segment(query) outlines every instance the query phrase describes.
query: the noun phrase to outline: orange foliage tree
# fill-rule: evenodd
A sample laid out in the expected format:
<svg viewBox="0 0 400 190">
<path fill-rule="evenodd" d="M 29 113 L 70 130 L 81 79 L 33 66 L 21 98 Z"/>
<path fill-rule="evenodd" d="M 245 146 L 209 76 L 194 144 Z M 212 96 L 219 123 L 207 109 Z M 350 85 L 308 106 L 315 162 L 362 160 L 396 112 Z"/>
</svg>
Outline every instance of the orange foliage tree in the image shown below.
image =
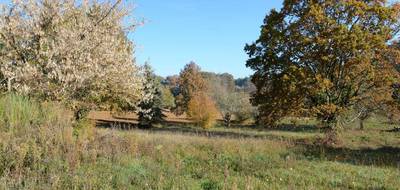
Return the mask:
<svg viewBox="0 0 400 190">
<path fill-rule="evenodd" d="M 206 91 L 207 87 L 205 82 L 201 74 L 201 70 L 200 67 L 193 62 L 188 63 L 181 72 L 178 81 L 179 94 L 176 98 L 176 111 L 178 114 L 182 114 L 188 111 L 188 105 L 190 101 L 194 96 L 196 94 L 201 93 Z"/>
<path fill-rule="evenodd" d="M 216 121 L 218 117 L 219 112 L 213 100 L 208 96 L 204 93 L 196 93 L 190 100 L 188 104 L 188 109 L 187 113 L 190 118 L 195 121 L 195 123 L 205 129 L 212 128 L 216 123 Z"/>
<path fill-rule="evenodd" d="M 252 99 L 253 104 L 259 107 L 261 121 L 267 125 L 271 125 L 283 117 L 301 112 L 306 112 L 317 117 L 330 129 L 334 129 L 338 126 L 342 114 L 364 100 L 374 99 L 381 102 L 387 100 L 383 97 L 391 98 L 391 91 L 390 87 L 396 80 L 394 67 L 387 62 L 380 59 L 382 52 L 388 48 L 388 43 L 398 31 L 399 4 L 388 5 L 385 0 L 365 0 L 359 1 L 337 0 L 285 0 L 283 8 L 279 11 L 273 10 L 266 16 L 259 39 L 254 43 L 244 47 L 250 58 L 247 62 L 247 66 L 256 71 L 251 79 L 258 89 Z M 375 99 L 376 93 L 383 95 Z"/>
</svg>

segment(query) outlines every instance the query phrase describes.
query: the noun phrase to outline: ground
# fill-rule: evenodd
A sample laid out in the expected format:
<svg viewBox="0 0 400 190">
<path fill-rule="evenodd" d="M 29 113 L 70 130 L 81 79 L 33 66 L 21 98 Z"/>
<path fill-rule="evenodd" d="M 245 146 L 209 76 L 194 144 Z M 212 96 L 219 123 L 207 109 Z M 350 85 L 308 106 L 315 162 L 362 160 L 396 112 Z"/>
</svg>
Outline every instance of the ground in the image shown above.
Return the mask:
<svg viewBox="0 0 400 190">
<path fill-rule="evenodd" d="M 113 130 L 107 127 L 116 127 L 119 135 L 134 135 L 138 144 L 139 153 L 133 161 L 128 157 L 126 163 L 120 164 L 119 171 L 129 176 L 123 176 L 124 180 L 133 180 L 134 187 L 139 187 L 153 189 L 400 189 L 400 133 L 390 131 L 394 126 L 372 119 L 367 122 L 365 131 L 358 130 L 355 125 L 343 130 L 339 133 L 339 143 L 331 146 L 318 144 L 319 140 L 324 138 L 324 131 L 316 126 L 314 121 L 299 121 L 294 125 L 284 121 L 278 128 L 268 129 L 251 126 L 235 126 L 227 128 L 221 126 L 208 130 L 204 130 L 192 125 L 172 123 L 157 126 L 148 130 L 131 129 L 127 130 L 119 124 L 107 125 L 102 122 L 99 126 L 105 128 L 100 130 Z M 109 171 L 110 175 L 118 171 Z"/>
<path fill-rule="evenodd" d="M 229 129 L 221 126 L 206 130 L 197 127 L 188 122 L 179 122 L 179 118 L 170 118 L 164 123 L 149 129 L 138 129 L 134 127 L 134 118 L 116 117 L 109 116 L 95 121 L 88 120 L 70 124 L 65 112 L 57 107 L 46 107 L 47 114 L 40 114 L 31 104 L 15 104 L 14 108 L 21 105 L 21 114 L 11 115 L 19 112 L 10 112 L 10 116 L 0 114 L 0 189 L 180 189 L 210 190 L 217 189 L 348 189 L 400 189 L 400 132 L 390 131 L 395 127 L 380 119 L 371 119 L 367 122 L 365 131 L 358 130 L 355 124 L 340 131 L 338 136 L 339 142 L 329 146 L 320 143 L 324 136 L 324 130 L 317 127 L 315 121 L 301 119 L 297 121 L 290 119 L 281 122 L 279 127 L 269 129 L 247 125 L 235 125 Z"/>
</svg>

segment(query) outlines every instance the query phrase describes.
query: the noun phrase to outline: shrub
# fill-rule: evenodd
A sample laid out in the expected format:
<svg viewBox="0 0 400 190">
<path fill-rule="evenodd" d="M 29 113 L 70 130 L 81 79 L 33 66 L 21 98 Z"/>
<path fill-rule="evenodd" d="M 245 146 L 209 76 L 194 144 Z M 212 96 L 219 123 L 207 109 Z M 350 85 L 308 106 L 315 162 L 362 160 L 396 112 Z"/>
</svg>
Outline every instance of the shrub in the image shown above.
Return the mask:
<svg viewBox="0 0 400 190">
<path fill-rule="evenodd" d="M 219 112 L 216 107 L 214 102 L 213 101 L 210 97 L 203 93 L 199 93 L 201 94 L 197 94 L 189 101 L 188 108 L 188 115 L 191 119 L 195 121 L 195 123 L 205 129 L 212 128 L 216 123 L 216 121 L 218 117 Z"/>
<path fill-rule="evenodd" d="M 206 180 L 201 183 L 201 188 L 204 190 L 218 190 L 223 189 L 219 186 L 221 185 L 217 182 L 212 180 Z"/>
</svg>

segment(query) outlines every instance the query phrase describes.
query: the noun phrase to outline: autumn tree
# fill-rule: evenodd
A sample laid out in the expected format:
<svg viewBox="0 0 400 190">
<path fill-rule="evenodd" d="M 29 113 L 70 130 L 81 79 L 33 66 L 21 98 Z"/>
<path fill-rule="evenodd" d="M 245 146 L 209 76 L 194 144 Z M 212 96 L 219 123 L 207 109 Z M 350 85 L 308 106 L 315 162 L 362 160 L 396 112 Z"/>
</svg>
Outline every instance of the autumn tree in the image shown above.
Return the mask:
<svg viewBox="0 0 400 190">
<path fill-rule="evenodd" d="M 200 67 L 193 62 L 188 63 L 181 72 L 178 81 L 179 93 L 176 98 L 176 113 L 181 114 L 188 111 L 188 106 L 190 101 L 195 95 L 206 91 L 207 87 L 205 82 L 201 74 L 201 70 Z"/>
<path fill-rule="evenodd" d="M 217 118 L 218 120 L 218 116 L 219 112 L 214 102 L 208 95 L 203 92 L 196 92 L 189 101 L 188 104 L 188 109 L 187 113 L 190 119 L 191 119 L 199 126 L 205 129 L 207 129 L 212 128 L 216 123 Z"/>
<path fill-rule="evenodd" d="M 74 0 L 36 0 L 34 1 L 13 1 L 8 5 L 4 5 L 0 12 L 0 41 L 3 45 L 0 49 L 0 75 L 7 81 L 2 90 L 7 90 L 45 100 L 63 102 L 75 111 L 76 119 L 81 117 L 83 108 L 118 109 L 134 109 L 141 97 L 142 79 L 134 60 L 133 53 L 134 46 L 127 36 L 134 28 L 135 24 L 126 19 L 131 16 L 131 10 L 121 3 L 121 0 L 109 1 L 82 1 L 78 2 Z"/>
<path fill-rule="evenodd" d="M 388 106 L 389 110 L 385 112 L 388 117 L 391 121 L 389 122 L 398 123 L 400 116 L 400 82 L 398 81 L 392 85 L 392 89 L 393 93 L 392 92 L 392 97 L 394 100 L 394 104 Z M 384 56 L 385 60 L 394 65 L 396 69 L 398 74 L 400 74 L 400 43 L 399 39 L 397 39 L 390 44 L 389 48 L 386 52 Z M 394 121 L 397 120 L 397 122 Z"/>
<path fill-rule="evenodd" d="M 169 76 L 163 81 L 163 85 L 170 89 L 170 90 L 174 97 L 178 96 L 180 92 L 179 87 L 179 76 L 177 75 L 172 75 L 174 76 Z"/>
<path fill-rule="evenodd" d="M 399 4 L 388 5 L 385 0 L 362 0 L 358 1 L 336 0 L 285 0 L 281 11 L 272 10 L 265 18 L 261 31 L 261 35 L 254 44 L 246 45 L 245 50 L 250 57 L 246 65 L 255 71 L 252 80 L 258 89 L 252 98 L 253 104 L 259 106 L 260 116 L 261 121 L 265 124 L 271 125 L 284 116 L 300 114 L 300 112 L 308 112 L 315 116 L 332 129 L 338 126 L 341 114 L 346 110 L 351 108 L 359 102 L 370 98 L 375 93 L 380 93 L 382 97 L 391 97 L 389 87 L 395 79 L 393 73 L 393 67 L 385 62 L 380 60 L 381 52 L 388 48 L 387 42 L 391 39 L 398 30 Z"/>
<path fill-rule="evenodd" d="M 394 115 L 399 115 L 399 100 L 397 96 L 398 88 L 398 80 L 394 80 L 395 82 L 391 85 L 380 86 L 381 88 L 373 90 L 367 92 L 355 104 L 353 108 L 356 112 L 359 122 L 359 126 L 362 131 L 364 128 L 364 121 L 373 115 L 378 115 L 391 117 Z M 400 51 L 400 47 L 397 41 L 392 41 L 394 42 L 389 43 L 389 47 L 385 50 L 381 50 L 379 56 L 379 62 L 383 62 L 386 66 L 392 68 L 385 70 L 391 73 L 386 73 L 386 75 L 391 75 L 395 79 L 399 79 L 399 75 Z M 389 95 L 391 91 L 392 96 Z"/>
</svg>

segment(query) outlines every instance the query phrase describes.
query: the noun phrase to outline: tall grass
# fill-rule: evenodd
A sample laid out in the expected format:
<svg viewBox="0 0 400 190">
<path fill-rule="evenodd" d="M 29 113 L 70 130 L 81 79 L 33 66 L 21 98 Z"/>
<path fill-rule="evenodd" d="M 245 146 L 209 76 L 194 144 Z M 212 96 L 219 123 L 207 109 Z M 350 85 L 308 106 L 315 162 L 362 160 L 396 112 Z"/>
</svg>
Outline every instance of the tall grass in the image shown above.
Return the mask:
<svg viewBox="0 0 400 190">
<path fill-rule="evenodd" d="M 0 98 L 0 189 L 109 189 L 113 187 L 108 179 L 102 179 L 102 172 L 108 172 L 106 168 L 102 171 L 104 164 L 111 166 L 115 163 L 119 162 L 121 157 L 129 157 L 132 151 L 136 150 L 136 144 L 131 142 L 130 138 L 123 138 L 117 135 L 112 131 L 95 130 L 93 122 L 87 121 L 82 121 L 78 123 L 73 122 L 70 112 L 57 103 L 41 103 L 31 99 L 15 95 L 5 95 Z M 114 175 L 120 175 L 117 173 L 111 173 Z M 90 170 L 86 170 L 89 166 Z M 122 186 L 116 186 L 122 188 Z"/>
<path fill-rule="evenodd" d="M 6 95 L 0 98 L 0 124 L 3 129 L 17 128 L 24 127 L 31 127 L 39 124 L 45 121 L 41 112 L 40 107 L 37 103 L 28 99 L 24 97 L 13 95 Z"/>
<path fill-rule="evenodd" d="M 392 165 L 368 165 L 348 159 L 338 159 L 333 155 L 313 155 L 313 152 L 283 140 L 216 138 L 210 138 L 193 135 L 185 135 L 173 133 L 155 133 L 139 131 L 119 131 L 107 129 L 96 129 L 91 121 L 84 121 L 74 125 L 69 112 L 56 103 L 40 103 L 30 99 L 13 95 L 0 97 L 0 189 L 203 189 L 207 190 L 228 189 L 397 189 L 400 185 L 400 175 L 399 168 Z M 345 157 L 349 155 L 363 157 L 364 152 L 349 154 L 345 151 L 339 155 Z"/>
</svg>

